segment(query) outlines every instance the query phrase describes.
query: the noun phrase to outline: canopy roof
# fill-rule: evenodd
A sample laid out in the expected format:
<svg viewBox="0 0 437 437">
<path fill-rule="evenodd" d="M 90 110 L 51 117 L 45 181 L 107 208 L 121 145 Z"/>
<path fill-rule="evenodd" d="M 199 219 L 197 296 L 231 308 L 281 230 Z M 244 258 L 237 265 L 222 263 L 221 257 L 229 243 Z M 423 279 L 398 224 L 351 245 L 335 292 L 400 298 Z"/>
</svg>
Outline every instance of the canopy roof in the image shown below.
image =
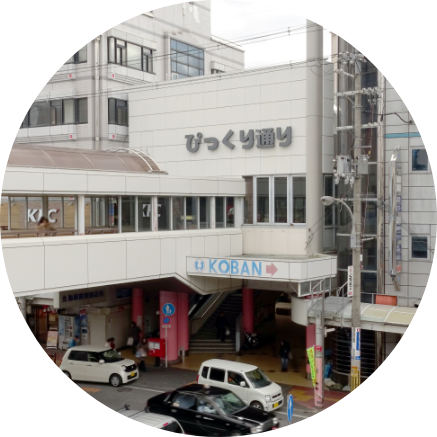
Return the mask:
<svg viewBox="0 0 437 437">
<path fill-rule="evenodd" d="M 8 161 L 8 165 L 12 166 L 31 167 L 41 167 L 59 169 L 94 170 L 125 172 L 154 173 L 165 173 L 151 157 L 142 151 L 129 148 L 112 148 L 100 151 L 83 149 L 74 149 L 25 145 L 15 145 L 12 149 Z"/>
</svg>

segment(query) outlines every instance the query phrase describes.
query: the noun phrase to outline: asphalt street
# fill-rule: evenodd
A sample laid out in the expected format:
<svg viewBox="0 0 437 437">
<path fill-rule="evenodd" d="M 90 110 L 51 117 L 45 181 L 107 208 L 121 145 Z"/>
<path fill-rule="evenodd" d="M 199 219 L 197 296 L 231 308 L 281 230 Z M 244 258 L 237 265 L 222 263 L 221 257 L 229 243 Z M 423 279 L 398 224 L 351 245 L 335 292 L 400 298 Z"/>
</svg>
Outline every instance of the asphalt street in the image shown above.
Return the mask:
<svg viewBox="0 0 437 437">
<path fill-rule="evenodd" d="M 197 372 L 186 370 L 171 368 L 160 368 L 148 367 L 146 372 L 141 374 L 139 378 L 133 382 L 118 388 L 114 388 L 108 384 L 93 383 L 85 382 L 77 382 L 77 385 L 94 398 L 108 407 L 116 411 L 122 409 L 127 403 L 130 409 L 135 410 L 143 410 L 148 399 L 164 392 L 171 391 L 190 383 L 196 382 Z M 281 385 L 283 392 L 285 401 L 282 407 L 275 412 L 281 427 L 288 425 L 286 404 L 287 394 L 291 386 Z M 292 423 L 298 422 L 315 414 L 313 411 L 306 411 L 295 404 L 293 414 Z"/>
</svg>

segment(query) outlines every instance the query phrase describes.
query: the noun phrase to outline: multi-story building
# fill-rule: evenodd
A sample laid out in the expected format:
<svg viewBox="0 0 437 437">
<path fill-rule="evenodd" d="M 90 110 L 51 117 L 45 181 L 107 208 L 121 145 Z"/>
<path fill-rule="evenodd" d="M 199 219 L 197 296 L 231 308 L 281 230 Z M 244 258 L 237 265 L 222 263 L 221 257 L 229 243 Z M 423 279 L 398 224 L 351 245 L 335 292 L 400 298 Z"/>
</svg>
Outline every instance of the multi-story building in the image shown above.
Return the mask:
<svg viewBox="0 0 437 437">
<path fill-rule="evenodd" d="M 111 148 L 128 147 L 129 143 L 129 93 L 139 93 L 142 87 L 167 81 L 244 69 L 244 52 L 241 47 L 211 35 L 211 1 L 187 2 L 145 13 L 118 25 L 99 36 L 75 53 L 56 73 L 42 90 L 29 110 L 18 133 L 15 143 L 100 150 Z M 172 108 L 161 108 L 162 111 Z"/>
</svg>

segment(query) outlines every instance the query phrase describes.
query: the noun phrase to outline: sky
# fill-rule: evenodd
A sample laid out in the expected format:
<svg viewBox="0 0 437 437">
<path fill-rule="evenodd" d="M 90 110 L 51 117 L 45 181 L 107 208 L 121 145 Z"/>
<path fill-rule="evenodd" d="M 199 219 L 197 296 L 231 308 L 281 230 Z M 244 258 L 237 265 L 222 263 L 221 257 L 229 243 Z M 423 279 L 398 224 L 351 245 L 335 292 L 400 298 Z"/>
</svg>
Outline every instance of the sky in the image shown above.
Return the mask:
<svg viewBox="0 0 437 437">
<path fill-rule="evenodd" d="M 258 34 L 271 33 L 290 28 L 290 36 L 285 36 L 267 41 L 248 44 L 244 44 L 246 68 L 254 68 L 306 59 L 306 51 L 305 30 L 293 31 L 294 28 L 306 25 L 306 18 L 293 14 L 291 3 L 288 8 L 284 3 L 273 0 L 260 4 L 245 0 L 211 0 L 212 11 L 211 18 L 212 31 L 213 35 L 231 41 Z M 330 37 L 329 30 L 324 30 L 324 54 L 330 55 Z"/>
</svg>

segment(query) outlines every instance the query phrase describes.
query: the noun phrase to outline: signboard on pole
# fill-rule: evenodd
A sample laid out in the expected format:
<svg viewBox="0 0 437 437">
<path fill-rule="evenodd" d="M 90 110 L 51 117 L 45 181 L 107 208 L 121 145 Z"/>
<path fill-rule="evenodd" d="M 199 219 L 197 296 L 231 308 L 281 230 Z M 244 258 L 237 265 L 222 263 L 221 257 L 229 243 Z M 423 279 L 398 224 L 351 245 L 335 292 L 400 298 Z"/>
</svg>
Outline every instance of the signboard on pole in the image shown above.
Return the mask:
<svg viewBox="0 0 437 437">
<path fill-rule="evenodd" d="M 313 385 L 315 388 L 316 382 L 316 377 L 315 360 L 315 356 L 314 345 L 313 347 L 307 348 L 307 353 L 311 371 L 311 377 Z"/>
<path fill-rule="evenodd" d="M 353 266 L 348 266 L 347 286 L 347 296 L 349 297 L 353 297 Z"/>
<path fill-rule="evenodd" d="M 355 329 L 355 333 L 354 352 L 354 359 L 359 361 L 360 359 L 361 361 L 361 328 L 353 328 Z"/>
<path fill-rule="evenodd" d="M 167 303 L 163 305 L 162 311 L 165 316 L 171 316 L 175 314 L 175 307 L 174 305 L 170 303 Z"/>
<path fill-rule="evenodd" d="M 287 413 L 289 424 L 290 424 L 292 420 L 293 410 L 293 397 L 290 393 L 288 396 L 287 407 Z"/>
</svg>

